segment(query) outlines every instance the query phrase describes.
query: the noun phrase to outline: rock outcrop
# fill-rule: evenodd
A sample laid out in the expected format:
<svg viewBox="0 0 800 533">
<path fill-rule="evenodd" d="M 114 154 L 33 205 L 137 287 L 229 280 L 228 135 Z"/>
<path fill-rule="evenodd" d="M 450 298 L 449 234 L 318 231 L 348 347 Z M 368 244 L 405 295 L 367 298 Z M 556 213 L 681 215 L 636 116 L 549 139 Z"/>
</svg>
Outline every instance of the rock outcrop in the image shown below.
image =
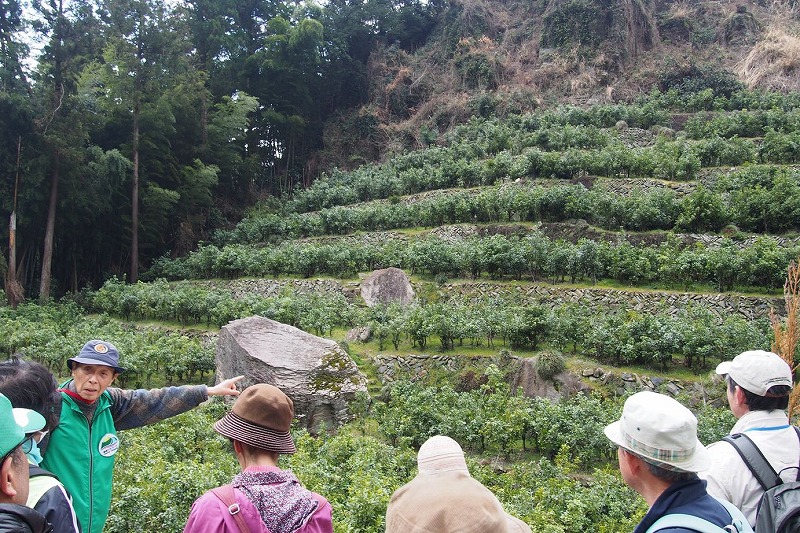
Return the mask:
<svg viewBox="0 0 800 533">
<path fill-rule="evenodd" d="M 579 392 L 586 391 L 590 389 L 579 377 L 572 373 L 566 371 L 558 373 L 551 379 L 545 379 L 536 372 L 534 360 L 525 358 L 517 358 L 519 365 L 519 370 L 512 376 L 511 390 L 521 390 L 523 395 L 527 397 L 542 397 L 554 400 L 573 396 Z"/>
<path fill-rule="evenodd" d="M 296 328 L 263 317 L 255 316 L 233 321 L 221 328 L 217 341 L 216 362 L 217 372 L 223 380 L 238 375 L 245 375 L 243 386 L 261 382 L 275 385 L 282 389 L 294 402 L 296 416 L 301 426 L 313 432 L 340 425 L 350 418 L 348 405 L 359 391 L 366 391 L 366 379 L 346 352 L 336 342 L 315 336 Z"/>
<path fill-rule="evenodd" d="M 377 304 L 388 304 L 394 302 L 398 302 L 405 305 L 410 304 L 413 300 L 414 296 L 414 292 L 409 279 L 405 272 L 398 268 L 390 268 L 373 271 L 361 284 L 361 294 L 367 305 L 371 307 Z"/>
</svg>

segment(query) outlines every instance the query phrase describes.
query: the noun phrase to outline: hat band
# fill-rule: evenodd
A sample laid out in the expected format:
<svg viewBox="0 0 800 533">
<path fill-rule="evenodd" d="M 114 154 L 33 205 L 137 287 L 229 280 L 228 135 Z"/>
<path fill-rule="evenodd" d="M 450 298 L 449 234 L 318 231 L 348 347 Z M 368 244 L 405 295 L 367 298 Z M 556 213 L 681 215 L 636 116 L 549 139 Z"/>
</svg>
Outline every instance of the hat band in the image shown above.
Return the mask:
<svg viewBox="0 0 800 533">
<path fill-rule="evenodd" d="M 682 449 L 676 450 L 659 448 L 650 446 L 634 438 L 623 430 L 622 435 L 624 440 L 630 450 L 647 457 L 662 462 L 684 462 L 690 459 L 694 454 L 695 446 L 688 449 Z"/>
</svg>

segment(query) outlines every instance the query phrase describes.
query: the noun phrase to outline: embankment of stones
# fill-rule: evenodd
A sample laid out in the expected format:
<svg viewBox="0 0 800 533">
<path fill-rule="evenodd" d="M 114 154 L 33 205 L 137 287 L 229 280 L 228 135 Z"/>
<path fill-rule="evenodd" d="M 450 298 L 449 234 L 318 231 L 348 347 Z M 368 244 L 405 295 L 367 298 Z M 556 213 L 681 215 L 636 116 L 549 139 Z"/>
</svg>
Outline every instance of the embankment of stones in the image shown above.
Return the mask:
<svg viewBox="0 0 800 533">
<path fill-rule="evenodd" d="M 707 307 L 720 318 L 738 315 L 750 320 L 768 316 L 770 308 L 780 315 L 784 314 L 784 303 L 781 297 L 765 297 L 749 296 L 730 293 L 682 293 L 594 288 L 574 288 L 527 283 L 517 284 L 507 284 L 495 282 L 468 282 L 447 283 L 439 290 L 449 298 L 465 301 L 496 297 L 500 297 L 510 302 L 528 304 L 536 303 L 555 308 L 565 303 L 576 303 L 596 310 L 609 309 L 632 310 L 643 312 L 664 312 L 675 314 L 690 305 L 696 304 Z M 226 282 L 225 287 L 237 298 L 252 294 L 268 297 L 278 296 L 288 289 L 307 294 L 312 293 L 342 294 L 352 300 L 360 300 L 360 282 L 343 283 L 329 279 L 304 279 L 282 280 L 260 279 L 240 279 Z M 220 282 L 204 282 L 209 286 Z"/>
<path fill-rule="evenodd" d="M 717 390 L 710 391 L 700 382 L 686 382 L 654 375 L 637 374 L 630 372 L 617 373 L 597 367 L 561 372 L 548 381 L 537 374 L 535 358 L 521 358 L 514 356 L 481 357 L 458 355 L 405 355 L 399 356 L 378 354 L 373 360 L 380 379 L 387 384 L 401 378 L 423 376 L 433 371 L 444 370 L 450 373 L 461 372 L 470 367 L 481 369 L 493 363 L 511 371 L 511 390 L 520 390 L 525 397 L 543 397 L 553 400 L 572 396 L 580 392 L 587 392 L 599 387 L 619 396 L 644 390 L 650 390 L 674 396 L 686 394 L 698 401 L 724 406 L 725 396 Z M 721 384 L 717 389 L 724 390 Z"/>
<path fill-rule="evenodd" d="M 467 301 L 501 297 L 507 301 L 525 304 L 536 303 L 551 307 L 573 303 L 596 310 L 608 309 L 631 310 L 647 313 L 664 312 L 675 314 L 690 305 L 700 305 L 706 307 L 720 319 L 736 315 L 741 316 L 749 320 L 767 317 L 771 308 L 780 315 L 784 312 L 784 300 L 779 297 L 757 297 L 726 293 L 680 293 L 592 288 L 567 288 L 533 284 L 515 285 L 487 282 L 446 284 L 442 291 L 450 297 Z"/>
<path fill-rule="evenodd" d="M 270 383 L 282 389 L 293 401 L 297 418 L 302 426 L 314 432 L 330 427 L 337 427 L 351 418 L 348 406 L 359 391 L 366 392 L 366 378 L 358 369 L 355 363 L 336 342 L 312 335 L 294 327 L 262 317 L 256 316 L 233 321 L 222 327 L 218 336 L 216 355 L 217 373 L 221 380 L 244 374 L 243 387 L 258 383 Z"/>
</svg>

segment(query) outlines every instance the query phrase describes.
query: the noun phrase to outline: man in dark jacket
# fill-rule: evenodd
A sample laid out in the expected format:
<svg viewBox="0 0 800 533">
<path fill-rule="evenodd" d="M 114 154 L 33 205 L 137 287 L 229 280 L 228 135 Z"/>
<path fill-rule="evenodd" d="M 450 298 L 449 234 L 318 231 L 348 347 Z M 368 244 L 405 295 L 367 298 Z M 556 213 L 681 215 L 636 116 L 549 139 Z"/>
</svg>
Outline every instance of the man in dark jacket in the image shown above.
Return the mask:
<svg viewBox="0 0 800 533">
<path fill-rule="evenodd" d="M 701 520 L 705 525 L 702 530 L 714 531 L 714 525 L 721 531 L 730 524 L 736 525 L 736 531 L 751 531 L 744 516 L 738 509 L 709 495 L 706 490 L 706 482 L 697 477 L 697 472 L 707 468 L 709 461 L 706 449 L 697 438 L 697 420 L 689 410 L 671 397 L 644 390 L 626 399 L 620 420 L 605 427 L 605 434 L 618 448 L 619 467 L 624 481 L 644 498 L 650 508 L 633 533 L 641 533 L 665 530 L 676 533 L 699 531 L 687 521 Z"/>
<path fill-rule="evenodd" d="M 40 513 L 24 505 L 27 499 L 29 490 L 28 463 L 22 448 L 23 442 L 27 439 L 23 429 L 15 420 L 10 401 L 0 393 L 0 453 L 2 457 L 0 461 L 0 533 L 48 533 L 52 531 L 52 527 Z"/>
</svg>

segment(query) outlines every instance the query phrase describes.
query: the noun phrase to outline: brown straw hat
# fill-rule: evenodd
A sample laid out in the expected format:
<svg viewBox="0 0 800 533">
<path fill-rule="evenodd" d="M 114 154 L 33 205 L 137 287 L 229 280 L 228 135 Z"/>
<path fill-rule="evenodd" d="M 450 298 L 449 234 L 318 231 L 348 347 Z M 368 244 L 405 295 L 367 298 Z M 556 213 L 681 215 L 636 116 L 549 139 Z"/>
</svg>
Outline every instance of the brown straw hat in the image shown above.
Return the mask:
<svg viewBox="0 0 800 533">
<path fill-rule="evenodd" d="M 296 450 L 290 431 L 294 414 L 293 401 L 275 386 L 261 383 L 246 388 L 237 399 L 231 411 L 214 424 L 214 429 L 224 436 L 257 448 L 282 454 L 294 454 Z"/>
</svg>

